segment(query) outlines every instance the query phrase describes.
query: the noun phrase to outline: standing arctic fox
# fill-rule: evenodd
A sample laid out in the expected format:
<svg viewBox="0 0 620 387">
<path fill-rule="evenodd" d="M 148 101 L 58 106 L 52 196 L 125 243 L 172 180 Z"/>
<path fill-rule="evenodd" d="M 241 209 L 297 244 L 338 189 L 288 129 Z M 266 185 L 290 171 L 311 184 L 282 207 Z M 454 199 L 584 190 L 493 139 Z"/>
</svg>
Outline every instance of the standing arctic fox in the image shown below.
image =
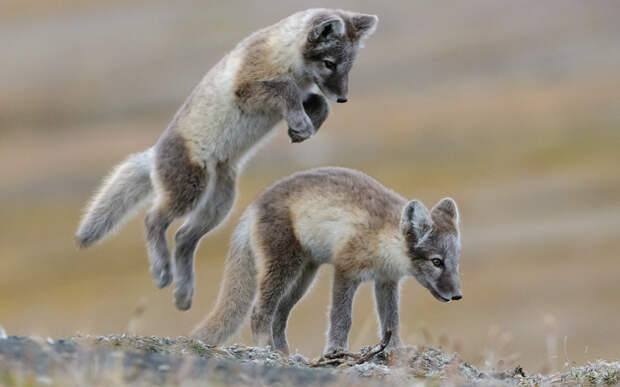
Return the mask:
<svg viewBox="0 0 620 387">
<path fill-rule="evenodd" d="M 251 326 L 256 346 L 267 346 L 288 353 L 285 330 L 290 311 L 311 285 L 320 264 L 333 263 L 335 270 L 326 355 L 347 349 L 354 294 L 362 281 L 374 280 L 375 297 L 382 336 L 391 329 L 390 347 L 398 347 L 401 343 L 398 332 L 399 322 L 399 280 L 412 274 L 440 302 L 462 299 L 459 276 L 459 256 L 460 252 L 459 217 L 456 203 L 450 198 L 442 199 L 430 212 L 419 200 L 407 201 L 372 178 L 358 171 L 332 167 L 311 170 L 295 174 L 276 183 L 248 207 L 233 235 L 219 295 L 214 309 L 192 334 L 209 345 L 218 345 L 236 332 L 252 306 Z"/>
<path fill-rule="evenodd" d="M 300 142 L 312 136 L 325 120 L 329 112 L 329 106 L 324 96 L 313 92 L 315 85 L 328 98 L 341 102 L 347 102 L 348 75 L 363 40 L 374 32 L 378 21 L 376 16 L 331 9 L 312 9 L 297 13 L 251 35 L 240 43 L 210 70 L 181 107 L 155 146 L 141 153 L 132 155 L 115 169 L 91 202 L 77 231 L 76 238 L 79 247 L 88 247 L 116 229 L 142 203 L 154 195 L 154 202 L 145 219 L 147 248 L 155 283 L 160 287 L 168 286 L 173 278 L 171 271 L 173 266 L 175 284 L 174 297 L 177 308 L 185 311 L 191 307 L 194 286 L 193 259 L 199 240 L 226 218 L 234 202 L 236 177 L 245 155 L 282 119 L 286 120 L 292 142 Z M 187 215 L 187 219 L 175 234 L 174 266 L 170 261 L 170 254 L 165 237 L 166 230 L 174 219 Z"/>
</svg>

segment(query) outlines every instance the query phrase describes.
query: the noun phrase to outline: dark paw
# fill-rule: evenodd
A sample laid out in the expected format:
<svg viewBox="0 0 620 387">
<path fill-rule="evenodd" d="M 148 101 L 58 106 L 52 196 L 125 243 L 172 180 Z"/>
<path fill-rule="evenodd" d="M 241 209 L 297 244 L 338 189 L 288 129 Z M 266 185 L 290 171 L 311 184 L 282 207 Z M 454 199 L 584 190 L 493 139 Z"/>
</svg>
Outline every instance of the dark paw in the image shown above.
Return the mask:
<svg viewBox="0 0 620 387">
<path fill-rule="evenodd" d="M 303 141 L 307 139 L 313 135 L 315 131 L 314 126 L 312 122 L 308 116 L 304 113 L 293 113 L 288 117 L 287 122 L 289 126 L 288 132 L 289 136 L 294 143 Z"/>
<path fill-rule="evenodd" d="M 288 132 L 288 134 L 290 138 L 292 143 L 298 143 L 302 142 L 306 140 L 312 136 L 312 133 L 300 133 L 295 131 L 289 127 Z"/>
<path fill-rule="evenodd" d="M 326 359 L 336 359 L 346 357 L 349 353 L 343 349 L 331 349 L 326 351 L 322 356 Z"/>
<path fill-rule="evenodd" d="M 154 282 L 158 288 L 163 288 L 168 286 L 172 283 L 172 279 L 173 279 L 169 264 L 166 264 L 160 267 L 151 267 L 151 273 L 153 277 Z"/>
<path fill-rule="evenodd" d="M 179 310 L 184 311 L 188 310 L 192 307 L 193 291 L 193 286 L 176 286 L 174 292 L 174 301 L 175 305 Z"/>
</svg>

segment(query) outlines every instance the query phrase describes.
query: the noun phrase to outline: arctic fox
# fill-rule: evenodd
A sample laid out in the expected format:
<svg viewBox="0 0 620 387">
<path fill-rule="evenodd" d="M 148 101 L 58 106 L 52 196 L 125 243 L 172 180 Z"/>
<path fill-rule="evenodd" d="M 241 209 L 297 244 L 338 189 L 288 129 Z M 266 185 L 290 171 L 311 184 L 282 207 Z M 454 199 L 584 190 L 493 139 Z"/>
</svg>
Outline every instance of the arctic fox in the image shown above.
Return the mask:
<svg viewBox="0 0 620 387">
<path fill-rule="evenodd" d="M 412 274 L 440 302 L 462 299 L 459 275 L 459 256 L 460 252 L 459 215 L 456 203 L 451 198 L 443 198 L 430 212 L 419 200 L 408 201 L 361 172 L 343 168 L 327 167 L 294 174 L 271 186 L 248 207 L 233 235 L 219 295 L 214 309 L 191 335 L 210 345 L 218 345 L 236 332 L 253 305 L 251 324 L 255 345 L 271 347 L 288 354 L 288 347 L 285 331 L 290 311 L 310 287 L 321 264 L 330 263 L 335 269 L 326 354 L 333 354 L 347 349 L 354 294 L 362 281 L 374 281 L 375 300 L 383 339 L 389 329 L 392 333 L 389 346 L 396 347 L 401 344 L 399 333 L 399 280 Z"/>
<path fill-rule="evenodd" d="M 331 9 L 310 9 L 292 15 L 271 26 L 254 33 L 240 43 L 210 70 L 181 107 L 155 146 L 141 153 L 132 155 L 112 172 L 88 207 L 76 234 L 77 245 L 87 248 L 116 229 L 146 200 L 154 197 L 154 202 L 145 219 L 147 248 L 155 283 L 162 288 L 175 281 L 174 297 L 177 308 L 185 311 L 191 307 L 194 286 L 193 271 L 194 252 L 201 238 L 225 219 L 234 202 L 237 175 L 245 155 L 282 119 L 286 120 L 292 142 L 300 142 L 312 136 L 325 120 L 329 112 L 329 106 L 324 96 L 314 92 L 315 86 L 328 98 L 341 102 L 347 102 L 348 75 L 363 40 L 373 33 L 379 20 L 376 16 Z M 174 266 L 164 234 L 173 220 L 183 216 L 188 218 L 175 234 Z"/>
</svg>

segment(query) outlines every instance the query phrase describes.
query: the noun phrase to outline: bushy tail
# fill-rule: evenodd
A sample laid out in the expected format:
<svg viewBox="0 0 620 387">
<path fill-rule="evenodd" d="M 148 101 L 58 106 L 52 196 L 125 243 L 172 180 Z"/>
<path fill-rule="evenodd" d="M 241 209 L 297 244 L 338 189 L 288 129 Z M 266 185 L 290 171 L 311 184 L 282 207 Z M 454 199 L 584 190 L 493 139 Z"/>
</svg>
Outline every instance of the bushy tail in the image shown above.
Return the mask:
<svg viewBox="0 0 620 387">
<path fill-rule="evenodd" d="M 150 178 L 150 172 L 153 166 L 154 152 L 152 147 L 144 152 L 131 155 L 121 164 L 114 169 L 90 203 L 82 219 L 76 234 L 76 242 L 79 247 L 84 248 L 92 245 L 120 227 L 124 221 L 137 212 L 139 205 L 145 201 L 153 190 Z"/>
<path fill-rule="evenodd" d="M 256 279 L 256 265 L 255 258 L 252 252 L 249 239 L 249 222 L 246 216 L 244 215 L 233 236 L 228 257 L 226 261 L 223 279 L 218 297 L 214 308 L 201 324 L 197 326 L 191 334 L 192 337 L 202 340 L 208 345 L 219 345 L 236 332 L 244 321 L 254 301 L 257 286 Z"/>
</svg>

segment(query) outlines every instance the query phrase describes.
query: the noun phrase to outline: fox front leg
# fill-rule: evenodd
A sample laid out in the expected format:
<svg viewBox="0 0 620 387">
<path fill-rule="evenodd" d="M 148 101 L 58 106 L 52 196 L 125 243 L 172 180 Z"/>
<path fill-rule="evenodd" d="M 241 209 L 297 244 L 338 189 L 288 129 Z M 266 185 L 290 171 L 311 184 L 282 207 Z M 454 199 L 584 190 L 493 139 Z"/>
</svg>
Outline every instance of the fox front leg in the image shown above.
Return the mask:
<svg viewBox="0 0 620 387">
<path fill-rule="evenodd" d="M 326 98 L 319 94 L 313 93 L 308 93 L 305 97 L 303 102 L 303 106 L 304 110 L 313 123 L 314 129 L 315 134 L 326 119 L 330 111 L 330 108 Z M 294 134 L 293 130 L 289 126 L 289 135 L 293 142 L 300 142 L 295 140 Z"/>
<path fill-rule="evenodd" d="M 328 333 L 328 340 L 325 352 L 326 357 L 333 357 L 339 352 L 347 350 L 349 333 L 352 321 L 352 307 L 354 297 L 360 283 L 359 280 L 351 279 L 347 278 L 340 273 L 336 272 L 333 283 L 332 292 L 332 302 L 330 310 L 330 323 Z"/>
<path fill-rule="evenodd" d="M 391 349 L 401 347 L 401 342 L 399 334 L 399 286 L 397 281 L 376 281 L 374 288 L 375 299 L 379 320 L 382 340 L 385 340 L 388 330 L 392 332 L 388 346 Z"/>
<path fill-rule="evenodd" d="M 271 96 L 273 101 L 275 101 L 288 125 L 289 129 L 288 132 L 289 136 L 293 142 L 300 142 L 305 140 L 312 136 L 316 131 L 313 122 L 304 109 L 303 93 L 294 81 L 289 79 L 279 79 L 262 80 L 261 85 L 266 93 Z"/>
</svg>

